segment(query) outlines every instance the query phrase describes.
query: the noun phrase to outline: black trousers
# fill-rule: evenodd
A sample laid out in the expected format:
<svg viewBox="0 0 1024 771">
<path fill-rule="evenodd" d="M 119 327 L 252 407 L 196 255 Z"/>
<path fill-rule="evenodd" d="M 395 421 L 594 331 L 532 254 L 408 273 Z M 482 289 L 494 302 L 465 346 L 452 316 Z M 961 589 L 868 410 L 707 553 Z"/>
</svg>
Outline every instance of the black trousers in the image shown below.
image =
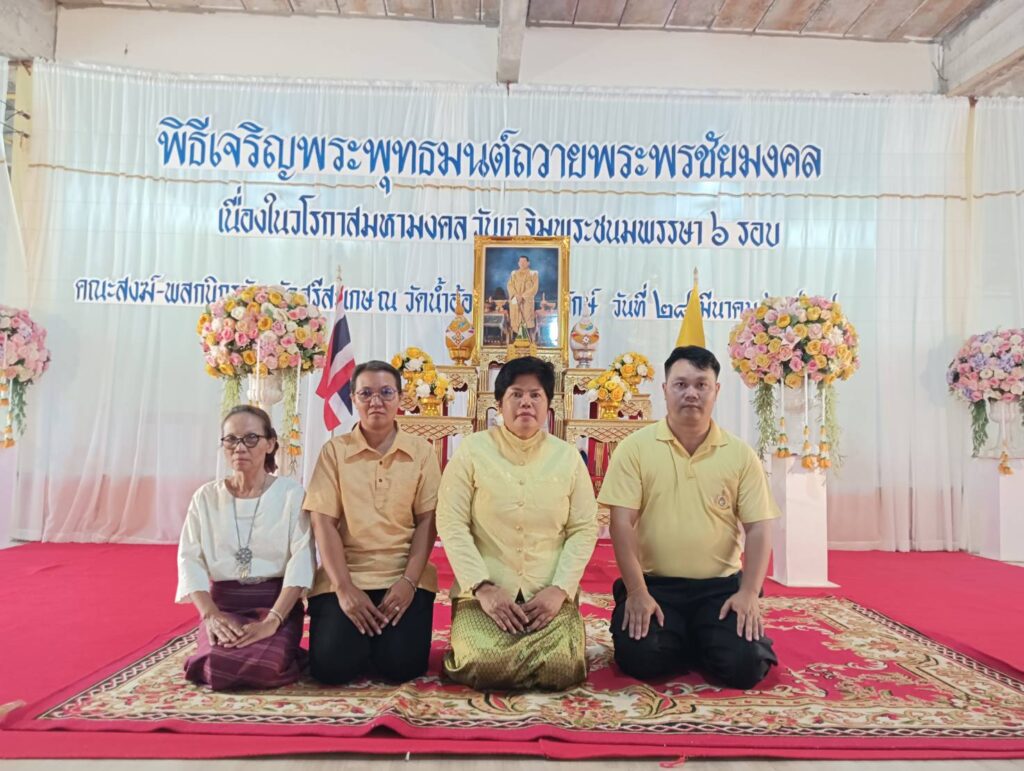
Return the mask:
<svg viewBox="0 0 1024 771">
<path fill-rule="evenodd" d="M 370 636 L 362 634 L 342 610 L 335 593 L 325 593 L 309 599 L 310 628 L 310 673 L 314 679 L 329 685 L 341 685 L 362 676 L 369 676 L 392 682 L 404 682 L 423 675 L 427 670 L 432 636 L 434 593 L 417 588 L 412 602 L 397 626 L 387 625 L 381 635 Z M 366 591 L 372 602 L 378 606 L 386 593 L 386 589 Z"/>
<path fill-rule="evenodd" d="M 765 637 L 750 642 L 736 634 L 737 615 L 731 610 L 724 620 L 718 620 L 721 608 L 727 598 L 739 590 L 741 574 L 723 578 L 696 579 L 645 577 L 648 590 L 663 611 L 666 624 L 659 626 L 657 618 L 652 616 L 648 635 L 635 641 L 622 629 L 627 593 L 621 578 L 612 585 L 615 604 L 611 625 L 616 664 L 627 674 L 638 679 L 649 680 L 698 669 L 710 680 L 731 688 L 748 689 L 759 683 L 778 660 L 772 648 L 772 641 Z"/>
</svg>

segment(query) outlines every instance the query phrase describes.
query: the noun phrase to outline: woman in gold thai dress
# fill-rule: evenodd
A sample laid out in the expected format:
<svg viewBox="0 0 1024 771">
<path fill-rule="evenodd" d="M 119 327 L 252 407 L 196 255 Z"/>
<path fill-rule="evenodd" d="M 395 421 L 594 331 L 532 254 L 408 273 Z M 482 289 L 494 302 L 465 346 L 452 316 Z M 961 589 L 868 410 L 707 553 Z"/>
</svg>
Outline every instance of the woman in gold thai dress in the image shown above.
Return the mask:
<svg viewBox="0 0 1024 771">
<path fill-rule="evenodd" d="M 451 648 L 444 661 L 444 672 L 452 679 L 480 690 L 565 689 L 581 683 L 586 677 L 584 624 L 578 606 L 579 583 L 597 541 L 597 507 L 589 475 L 577 448 L 543 431 L 554 389 L 554 370 L 550 364 L 534 357 L 521 357 L 506 364 L 498 374 L 494 389 L 504 423 L 464 439 L 443 473 L 437 508 L 437 527 L 454 573 Z"/>
</svg>

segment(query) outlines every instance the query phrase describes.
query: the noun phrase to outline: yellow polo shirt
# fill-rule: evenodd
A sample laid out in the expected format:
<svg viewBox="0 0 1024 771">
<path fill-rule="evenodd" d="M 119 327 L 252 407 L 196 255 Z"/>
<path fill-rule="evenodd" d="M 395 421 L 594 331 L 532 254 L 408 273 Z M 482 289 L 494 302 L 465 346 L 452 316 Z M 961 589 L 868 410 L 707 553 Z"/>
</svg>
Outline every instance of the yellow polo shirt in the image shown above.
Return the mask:
<svg viewBox="0 0 1024 771">
<path fill-rule="evenodd" d="M 527 600 L 546 586 L 559 586 L 573 599 L 598 538 L 597 507 L 591 480 L 577 448 L 542 431 L 524 441 L 503 427 L 495 427 L 464 438 L 443 472 L 437 507 L 437 528 L 456 579 L 451 591 L 452 598 L 470 597 L 472 587 L 486 579 L 505 589 L 514 599 L 521 592 Z"/>
<path fill-rule="evenodd" d="M 435 452 L 427 440 L 399 430 L 390 448 L 383 455 L 369 446 L 358 425 L 350 433 L 332 439 L 324 445 L 307 488 L 303 509 L 335 518 L 343 543 L 346 562 L 355 586 L 363 590 L 387 589 L 398 580 L 405 570 L 416 525 L 414 517 L 436 509 L 440 470 Z M 324 568 L 319 566 L 310 596 L 335 591 Z M 436 593 L 438 589 L 436 568 L 428 562 L 420 578 L 419 587 Z"/>
<path fill-rule="evenodd" d="M 646 575 L 700 579 L 728 576 L 740 570 L 742 525 L 778 517 L 780 513 L 770 493 L 764 470 L 754 450 L 739 438 L 723 430 L 713 420 L 708 436 L 692 457 L 672 433 L 665 419 L 629 435 L 614 451 L 599 496 L 600 504 L 640 510 L 637 528 L 641 565 Z"/>
</svg>

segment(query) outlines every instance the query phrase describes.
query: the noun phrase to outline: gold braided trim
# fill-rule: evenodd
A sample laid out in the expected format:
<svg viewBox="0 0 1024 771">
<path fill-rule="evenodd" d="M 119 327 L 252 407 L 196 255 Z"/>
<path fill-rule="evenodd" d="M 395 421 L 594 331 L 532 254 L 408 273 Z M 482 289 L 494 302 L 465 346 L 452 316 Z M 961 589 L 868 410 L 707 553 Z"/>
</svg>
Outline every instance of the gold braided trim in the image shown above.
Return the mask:
<svg viewBox="0 0 1024 771">
<path fill-rule="evenodd" d="M 433 441 L 456 435 L 473 433 L 473 422 L 470 418 L 450 417 L 438 417 L 434 418 L 415 415 L 403 415 L 396 418 L 399 427 L 406 432 Z"/>
<path fill-rule="evenodd" d="M 494 185 L 474 185 L 428 182 L 411 183 L 393 182 L 392 189 L 416 190 L 420 189 L 483 192 L 571 195 L 605 195 L 651 197 L 680 196 L 696 198 L 792 198 L 846 200 L 942 200 L 965 201 L 970 198 L 1017 197 L 1024 196 L 1024 189 L 996 191 L 968 196 L 932 193 L 912 194 L 885 193 L 869 194 L 838 193 L 766 192 L 753 191 L 740 193 L 725 191 L 702 193 L 687 191 L 636 191 L 593 188 L 559 189 Z M 28 167 L 89 175 L 162 182 L 197 184 L 258 184 L 262 186 L 271 186 L 334 189 L 379 189 L 376 183 L 329 183 L 321 181 L 307 182 L 276 180 L 255 182 L 240 178 L 218 179 L 183 179 L 161 176 L 89 170 L 57 164 L 31 163 Z"/>
<path fill-rule="evenodd" d="M 589 438 L 601 443 L 607 444 L 620 442 L 634 432 L 654 422 L 647 420 L 570 420 L 565 423 L 565 440 L 572 443 L 581 438 Z"/>
</svg>

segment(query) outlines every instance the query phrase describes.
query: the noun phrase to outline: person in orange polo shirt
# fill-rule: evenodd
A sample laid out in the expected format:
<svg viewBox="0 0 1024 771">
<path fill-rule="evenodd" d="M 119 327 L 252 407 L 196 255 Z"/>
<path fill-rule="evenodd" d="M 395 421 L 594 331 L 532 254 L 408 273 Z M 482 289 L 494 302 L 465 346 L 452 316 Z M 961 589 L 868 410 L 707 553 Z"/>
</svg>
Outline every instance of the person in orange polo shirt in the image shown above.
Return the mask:
<svg viewBox="0 0 1024 771">
<path fill-rule="evenodd" d="M 759 601 L 771 551 L 772 520 L 780 516 L 754 449 L 716 424 L 711 416 L 719 390 L 720 365 L 713 353 L 700 346 L 677 347 L 665 361 L 666 418 L 629 436 L 615 450 L 598 499 L 612 510 L 610 529 L 621 577 L 612 585 L 616 605 L 611 623 L 616 662 L 625 673 L 646 680 L 696 669 L 729 688 L 750 689 L 763 679 L 777 659 L 765 630 Z M 740 567 L 745 536 L 745 566 Z"/>
<path fill-rule="evenodd" d="M 356 366 L 352 383 L 359 421 L 351 433 L 331 439 L 322 449 L 302 506 L 309 512 L 321 562 L 309 597 L 311 675 L 326 684 L 343 684 L 363 675 L 401 683 L 426 673 L 433 627 L 433 604 L 438 587 L 436 569 L 428 561 L 436 536 L 434 516 L 441 469 L 430 442 L 399 430 L 396 421 L 401 385 L 399 372 L 387 362 L 371 361 Z"/>
</svg>

